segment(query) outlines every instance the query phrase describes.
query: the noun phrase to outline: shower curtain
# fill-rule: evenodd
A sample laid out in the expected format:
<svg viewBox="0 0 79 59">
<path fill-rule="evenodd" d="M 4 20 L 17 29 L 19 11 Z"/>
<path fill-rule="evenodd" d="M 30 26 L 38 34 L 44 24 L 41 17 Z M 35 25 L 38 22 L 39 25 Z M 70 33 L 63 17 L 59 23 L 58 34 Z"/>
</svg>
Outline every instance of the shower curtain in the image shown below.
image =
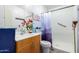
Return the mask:
<svg viewBox="0 0 79 59">
<path fill-rule="evenodd" d="M 52 33 L 51 22 L 52 18 L 51 17 L 51 12 L 47 13 L 41 14 L 40 18 L 41 24 L 42 36 L 42 40 L 45 40 L 51 42 L 52 45 Z"/>
</svg>

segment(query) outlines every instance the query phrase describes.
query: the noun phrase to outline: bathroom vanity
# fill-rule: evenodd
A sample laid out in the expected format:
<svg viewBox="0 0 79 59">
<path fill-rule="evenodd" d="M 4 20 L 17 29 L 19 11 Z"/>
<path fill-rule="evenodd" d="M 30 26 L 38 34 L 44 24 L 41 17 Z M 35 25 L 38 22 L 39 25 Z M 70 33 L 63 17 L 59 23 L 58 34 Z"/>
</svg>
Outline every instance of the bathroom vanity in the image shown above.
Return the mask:
<svg viewBox="0 0 79 59">
<path fill-rule="evenodd" d="M 40 33 L 30 33 L 28 34 L 20 35 L 16 35 L 16 53 L 39 53 L 40 51 L 40 41 L 41 37 Z"/>
</svg>

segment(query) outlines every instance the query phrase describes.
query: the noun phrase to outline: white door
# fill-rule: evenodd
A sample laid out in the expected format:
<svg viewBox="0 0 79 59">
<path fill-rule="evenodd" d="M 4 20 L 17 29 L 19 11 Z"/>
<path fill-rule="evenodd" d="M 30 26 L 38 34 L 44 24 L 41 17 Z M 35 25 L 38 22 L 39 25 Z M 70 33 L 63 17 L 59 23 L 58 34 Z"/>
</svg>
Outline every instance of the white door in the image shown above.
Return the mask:
<svg viewBox="0 0 79 59">
<path fill-rule="evenodd" d="M 52 21 L 53 35 L 53 44 L 54 48 L 56 48 L 69 52 L 74 52 L 74 39 L 73 41 L 74 37 L 72 27 L 72 21 L 75 17 L 76 19 L 76 12 L 75 14 L 76 10 L 75 7 L 71 7 L 63 9 L 56 11 L 52 12 Z"/>
</svg>

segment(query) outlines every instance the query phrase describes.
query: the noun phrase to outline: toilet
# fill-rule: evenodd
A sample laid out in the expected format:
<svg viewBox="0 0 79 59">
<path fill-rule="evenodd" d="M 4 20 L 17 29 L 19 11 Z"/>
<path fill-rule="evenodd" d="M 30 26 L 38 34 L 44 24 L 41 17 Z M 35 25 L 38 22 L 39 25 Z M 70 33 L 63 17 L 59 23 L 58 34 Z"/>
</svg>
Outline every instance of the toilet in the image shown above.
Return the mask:
<svg viewBox="0 0 79 59">
<path fill-rule="evenodd" d="M 41 41 L 41 46 L 44 54 L 45 53 L 49 53 L 50 52 L 51 44 L 49 41 L 43 41 L 45 40 Z"/>
</svg>

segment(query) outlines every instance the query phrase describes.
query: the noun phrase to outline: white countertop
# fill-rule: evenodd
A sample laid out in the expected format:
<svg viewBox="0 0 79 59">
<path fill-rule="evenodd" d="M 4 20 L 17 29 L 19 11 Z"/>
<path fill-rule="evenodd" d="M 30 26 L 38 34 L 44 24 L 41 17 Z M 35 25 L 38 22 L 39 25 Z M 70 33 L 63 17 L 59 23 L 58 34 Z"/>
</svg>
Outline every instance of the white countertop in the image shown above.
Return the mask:
<svg viewBox="0 0 79 59">
<path fill-rule="evenodd" d="M 19 35 L 21 34 L 16 34 L 15 37 L 15 41 L 19 41 L 25 39 L 25 38 L 29 38 L 37 35 L 41 35 L 41 33 L 26 33 L 28 34 Z"/>
</svg>

